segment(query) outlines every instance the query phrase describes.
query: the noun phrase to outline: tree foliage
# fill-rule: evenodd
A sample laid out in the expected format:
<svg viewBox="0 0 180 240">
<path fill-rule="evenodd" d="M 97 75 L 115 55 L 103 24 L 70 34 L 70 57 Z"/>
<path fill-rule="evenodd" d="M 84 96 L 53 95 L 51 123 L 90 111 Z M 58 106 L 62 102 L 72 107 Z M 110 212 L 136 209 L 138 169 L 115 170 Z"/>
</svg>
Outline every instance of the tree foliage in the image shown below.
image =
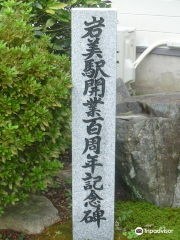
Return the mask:
<svg viewBox="0 0 180 240">
<path fill-rule="evenodd" d="M 26 203 L 25 199 L 30 195 L 30 191 L 34 193 L 47 187 L 47 183 L 51 183 L 54 175 L 63 165 L 57 159 L 60 153 L 63 153 L 68 146 L 70 138 L 70 90 L 72 86 L 70 76 L 70 63 L 67 57 L 63 53 L 70 56 L 71 36 L 71 8 L 76 7 L 109 7 L 110 5 L 99 0 L 60 0 L 24 0 L 20 1 L 16 0 L 0 0 L 0 206 L 0 214 L 3 213 L 3 208 L 8 202 L 14 205 L 19 201 Z"/>
<path fill-rule="evenodd" d="M 71 9 L 77 7 L 85 7 L 83 8 L 92 7 L 90 8 L 104 7 L 102 8 L 110 7 L 110 1 L 92 0 L 60 0 L 62 1 L 52 0 L 47 1 L 45 0 L 40 0 L 36 1 L 31 1 L 33 10 L 34 17 L 31 19 L 31 23 L 34 25 L 34 29 L 37 36 L 42 36 L 45 32 L 51 39 L 52 47 L 48 50 L 57 54 L 67 54 L 69 57 L 71 54 Z"/>
<path fill-rule="evenodd" d="M 25 202 L 25 198 L 29 196 L 29 192 L 34 192 L 47 188 L 47 183 L 51 183 L 54 175 L 63 165 L 57 160 L 59 156 L 68 146 L 68 142 L 70 138 L 70 107 L 69 103 L 71 91 L 70 63 L 67 57 L 49 53 L 48 48 L 52 48 L 50 37 L 44 34 L 38 39 L 34 36 L 34 30 L 31 24 L 26 24 L 35 17 L 31 13 L 32 2 L 20 2 L 13 0 L 9 0 L 1 3 L 2 7 L 0 11 L 0 204 L 5 206 L 9 202 L 15 205 L 20 200 Z M 0 212 L 2 214 L 2 206 Z"/>
</svg>

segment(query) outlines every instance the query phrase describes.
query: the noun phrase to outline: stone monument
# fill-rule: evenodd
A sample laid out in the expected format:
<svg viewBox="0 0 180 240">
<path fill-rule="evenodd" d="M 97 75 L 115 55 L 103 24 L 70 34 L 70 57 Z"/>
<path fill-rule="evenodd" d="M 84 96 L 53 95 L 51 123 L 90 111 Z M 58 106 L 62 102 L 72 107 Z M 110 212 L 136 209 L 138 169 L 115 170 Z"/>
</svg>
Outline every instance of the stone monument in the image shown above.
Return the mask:
<svg viewBox="0 0 180 240">
<path fill-rule="evenodd" d="M 74 87 L 72 91 L 72 165 L 73 223 L 73 240 L 114 240 L 114 199 L 115 177 L 115 137 L 116 103 L 116 43 L 117 21 L 117 14 L 116 9 L 108 8 L 76 8 L 72 10 L 72 83 Z"/>
</svg>

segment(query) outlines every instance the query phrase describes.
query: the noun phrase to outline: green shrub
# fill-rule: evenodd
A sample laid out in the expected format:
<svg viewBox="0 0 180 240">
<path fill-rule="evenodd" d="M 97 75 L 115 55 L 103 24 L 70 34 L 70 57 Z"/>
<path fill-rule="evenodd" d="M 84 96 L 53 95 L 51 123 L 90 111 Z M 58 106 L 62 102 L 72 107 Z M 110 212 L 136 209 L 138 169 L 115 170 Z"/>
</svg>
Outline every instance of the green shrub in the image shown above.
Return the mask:
<svg viewBox="0 0 180 240">
<path fill-rule="evenodd" d="M 48 0 L 50 1 L 42 0 L 23 0 L 23 2 L 32 2 L 32 10 L 34 15 L 32 19 L 31 18 L 31 22 L 34 26 L 34 28 L 37 38 L 45 33 L 50 36 L 52 44 L 48 51 L 58 54 L 65 54 L 69 56 L 71 55 L 71 9 L 76 7 L 95 8 L 99 7 L 102 8 L 106 8 L 112 6 L 108 3 L 111 1 L 97 0 Z"/>
<path fill-rule="evenodd" d="M 38 38 L 44 34 L 48 35 L 52 44 L 48 48 L 49 52 L 52 52 L 56 54 L 65 54 L 71 57 L 71 9 L 76 7 L 91 8 L 106 8 L 111 7 L 111 1 L 101 0 L 47 0 L 49 1 L 43 0 L 22 0 L 21 2 L 29 3 L 29 5 L 32 9 L 31 13 L 34 15 L 29 20 L 34 27 L 34 31 L 37 38 Z M 0 0 L 0 9 L 3 4 L 7 0 Z"/>
<path fill-rule="evenodd" d="M 4 1 L 0 13 L 0 204 L 5 206 L 9 202 L 15 205 L 17 201 L 22 201 L 26 204 L 25 198 L 29 196 L 31 192 L 35 193 L 38 190 L 42 190 L 47 187 L 47 183 L 51 183 L 55 174 L 63 164 L 58 161 L 59 154 L 64 152 L 68 145 L 70 138 L 70 96 L 71 92 L 70 65 L 68 58 L 64 55 L 60 56 L 49 53 L 47 49 L 51 46 L 49 37 L 44 35 L 38 40 L 34 35 L 32 26 L 28 23 L 32 17 L 29 3 L 24 3 L 13 0 Z M 1 206 L 0 213 L 3 213 Z"/>
<path fill-rule="evenodd" d="M 51 0 L 47 1 L 43 0 L 37 0 L 39 1 L 34 1 L 33 8 L 34 17 L 32 23 L 34 23 L 35 30 L 36 36 L 40 36 L 45 33 L 49 35 L 51 39 L 52 46 L 49 50 L 57 54 L 61 54 L 63 53 L 69 56 L 71 55 L 71 9 L 77 7 L 83 7 L 87 8 L 89 7 L 93 8 L 102 7 L 104 8 L 112 6 L 106 3 L 101 0 L 60 0 L 62 1 L 55 0 Z"/>
</svg>

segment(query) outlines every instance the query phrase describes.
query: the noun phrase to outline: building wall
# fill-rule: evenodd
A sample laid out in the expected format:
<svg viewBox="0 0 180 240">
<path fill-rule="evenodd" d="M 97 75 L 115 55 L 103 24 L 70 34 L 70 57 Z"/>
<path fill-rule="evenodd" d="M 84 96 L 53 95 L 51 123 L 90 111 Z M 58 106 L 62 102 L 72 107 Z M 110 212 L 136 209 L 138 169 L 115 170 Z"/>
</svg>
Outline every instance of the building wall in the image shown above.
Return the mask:
<svg viewBox="0 0 180 240">
<path fill-rule="evenodd" d="M 180 92 L 180 57 L 169 56 L 161 55 L 150 54 L 140 63 L 136 70 L 136 81 L 131 85 L 133 90 L 134 89 L 135 89 L 136 93 L 141 94 L 160 93 L 164 92 L 165 93 L 171 93 Z M 137 58 L 139 55 L 141 54 L 137 54 Z"/>
<path fill-rule="evenodd" d="M 118 12 L 118 22 L 119 26 L 136 27 L 136 35 L 137 57 L 139 56 L 138 49 L 146 49 L 150 45 L 160 40 L 169 40 L 171 39 L 180 41 L 180 0 L 112 0 L 112 7 L 117 8 Z M 155 54 L 159 51 L 154 51 L 145 58 L 139 65 L 136 70 L 136 81 L 131 86 L 138 92 L 142 94 L 161 92 L 180 92 L 180 50 L 171 50 L 167 47 L 164 46 L 159 48 L 161 53 Z"/>
</svg>

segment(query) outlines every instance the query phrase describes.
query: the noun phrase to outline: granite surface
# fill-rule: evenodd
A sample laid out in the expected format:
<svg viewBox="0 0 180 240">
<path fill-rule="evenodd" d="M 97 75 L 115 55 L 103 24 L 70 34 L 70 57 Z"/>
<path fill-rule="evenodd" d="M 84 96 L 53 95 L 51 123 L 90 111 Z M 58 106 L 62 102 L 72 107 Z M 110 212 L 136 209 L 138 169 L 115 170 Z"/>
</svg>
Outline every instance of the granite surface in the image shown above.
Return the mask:
<svg viewBox="0 0 180 240">
<path fill-rule="evenodd" d="M 76 8 L 72 10 L 72 83 L 74 87 L 72 91 L 72 164 L 73 222 L 73 240 L 114 240 L 114 199 L 115 177 L 115 127 L 116 105 L 116 42 L 117 14 L 116 9 L 96 9 Z"/>
<path fill-rule="evenodd" d="M 116 138 L 116 170 L 121 178 L 120 185 L 124 182 L 125 189 L 133 198 L 137 198 L 151 202 L 159 207 L 180 207 L 180 179 L 179 175 L 180 171 L 180 166 L 179 162 L 180 150 L 179 148 L 180 144 L 180 93 L 174 94 L 154 94 L 125 98 L 117 105 L 116 128 L 117 137 Z"/>
<path fill-rule="evenodd" d="M 131 96 L 124 82 L 121 78 L 118 78 L 116 81 L 116 104 L 120 104 L 123 100 L 124 99 L 130 97 L 131 97 Z"/>
</svg>

